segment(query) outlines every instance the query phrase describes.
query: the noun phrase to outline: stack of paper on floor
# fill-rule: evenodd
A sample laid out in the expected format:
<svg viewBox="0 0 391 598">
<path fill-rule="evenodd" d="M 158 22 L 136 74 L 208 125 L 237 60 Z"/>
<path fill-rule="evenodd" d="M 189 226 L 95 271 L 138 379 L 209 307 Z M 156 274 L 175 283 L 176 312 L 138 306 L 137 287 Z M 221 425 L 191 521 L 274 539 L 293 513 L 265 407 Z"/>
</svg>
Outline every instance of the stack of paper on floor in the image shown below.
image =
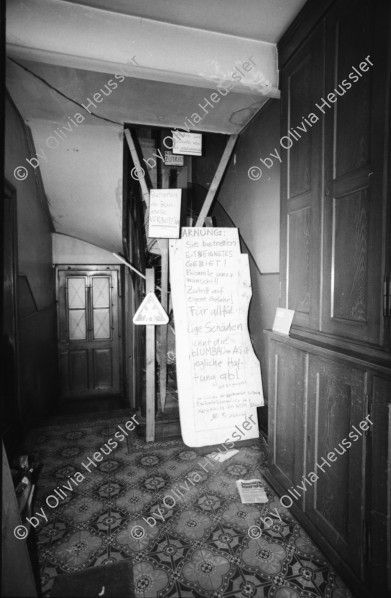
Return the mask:
<svg viewBox="0 0 391 598">
<path fill-rule="evenodd" d="M 241 502 L 247 504 L 260 503 L 264 503 L 268 501 L 268 499 L 263 486 L 261 480 L 257 479 L 253 479 L 251 480 L 238 480 L 236 483 L 240 496 Z"/>
</svg>

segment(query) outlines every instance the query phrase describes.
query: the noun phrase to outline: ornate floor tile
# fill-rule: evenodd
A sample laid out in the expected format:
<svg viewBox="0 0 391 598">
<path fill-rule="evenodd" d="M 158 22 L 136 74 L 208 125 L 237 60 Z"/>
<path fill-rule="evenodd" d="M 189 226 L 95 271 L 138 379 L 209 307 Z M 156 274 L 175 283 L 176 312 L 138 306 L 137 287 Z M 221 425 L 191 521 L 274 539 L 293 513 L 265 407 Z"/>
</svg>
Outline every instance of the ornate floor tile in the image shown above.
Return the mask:
<svg viewBox="0 0 391 598">
<path fill-rule="evenodd" d="M 256 540 L 249 539 L 241 555 L 245 567 L 247 567 L 251 570 L 267 574 L 268 576 L 280 574 L 283 568 L 283 562 L 288 555 L 284 547 L 280 544 L 275 542 L 271 542 L 262 537 Z"/>
<path fill-rule="evenodd" d="M 77 531 L 72 533 L 65 539 L 60 541 L 53 546 L 51 550 L 54 562 L 60 564 L 63 569 L 67 571 L 75 570 L 83 566 L 87 566 L 93 559 L 104 547 L 104 542 L 101 537 L 86 530 L 87 531 Z"/>
<path fill-rule="evenodd" d="M 151 527 L 140 517 L 131 520 L 120 530 L 116 532 L 112 541 L 113 545 L 117 545 L 121 549 L 129 555 L 133 553 L 149 550 L 155 545 L 157 540 L 162 535 L 157 526 Z"/>
<path fill-rule="evenodd" d="M 184 538 L 189 541 L 201 540 L 205 540 L 209 535 L 213 525 L 213 522 L 209 515 L 201 512 L 189 509 L 182 512 L 171 525 L 171 530 L 176 534 Z"/>
<path fill-rule="evenodd" d="M 248 530 L 251 526 L 256 525 L 258 519 L 260 515 L 258 508 L 253 505 L 247 505 L 240 502 L 231 502 L 224 510 L 221 517 L 221 521 L 227 526 L 231 526 L 236 530 L 247 533 Z"/>
<path fill-rule="evenodd" d="M 148 561 L 143 561 L 135 564 L 133 569 L 135 594 L 138 596 L 145 598 L 154 598 L 162 595 L 161 593 L 171 584 L 169 572 L 162 568 L 155 565 Z"/>
<path fill-rule="evenodd" d="M 217 593 L 223 593 L 228 584 L 229 579 L 234 574 L 235 569 L 228 559 L 217 551 L 206 548 L 201 548 L 195 550 L 184 564 L 182 568 L 182 574 L 185 584 L 193 588 L 202 595 L 209 595 L 210 592 Z"/>
<path fill-rule="evenodd" d="M 75 497 L 64 507 L 63 507 L 59 513 L 60 519 L 66 519 L 77 524 L 80 523 L 85 523 L 91 520 L 96 515 L 105 509 L 104 503 L 91 497 Z"/>
<path fill-rule="evenodd" d="M 119 497 L 115 497 L 115 501 L 117 508 L 122 509 L 131 514 L 141 513 L 146 510 L 148 506 L 150 506 L 153 500 L 153 494 L 141 490 L 137 488 L 131 488 L 124 493 Z"/>
</svg>

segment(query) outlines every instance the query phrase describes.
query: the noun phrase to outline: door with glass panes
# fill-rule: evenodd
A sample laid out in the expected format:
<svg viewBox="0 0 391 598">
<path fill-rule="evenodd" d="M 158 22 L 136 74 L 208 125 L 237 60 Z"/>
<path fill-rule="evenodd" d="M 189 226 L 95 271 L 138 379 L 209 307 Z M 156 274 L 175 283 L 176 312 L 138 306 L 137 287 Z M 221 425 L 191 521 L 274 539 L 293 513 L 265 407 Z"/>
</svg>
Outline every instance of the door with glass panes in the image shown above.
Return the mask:
<svg viewBox="0 0 391 598">
<path fill-rule="evenodd" d="M 119 268 L 95 268 L 93 269 L 84 268 L 72 269 L 57 269 L 59 359 L 62 397 L 95 397 L 103 395 L 120 395 L 120 367 L 121 361 L 119 335 Z"/>
</svg>

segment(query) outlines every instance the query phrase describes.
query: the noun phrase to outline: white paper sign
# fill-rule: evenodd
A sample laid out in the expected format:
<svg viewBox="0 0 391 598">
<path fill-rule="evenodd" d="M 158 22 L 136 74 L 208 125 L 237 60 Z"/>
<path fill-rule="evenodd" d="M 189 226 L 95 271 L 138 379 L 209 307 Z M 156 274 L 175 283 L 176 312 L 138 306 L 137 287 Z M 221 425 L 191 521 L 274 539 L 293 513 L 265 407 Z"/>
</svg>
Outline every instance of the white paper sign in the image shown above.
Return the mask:
<svg viewBox="0 0 391 598">
<path fill-rule="evenodd" d="M 247 326 L 248 309 L 252 293 L 248 257 L 241 254 L 237 228 L 187 227 L 182 229 L 182 239 L 170 241 L 170 256 L 171 288 L 175 320 L 177 375 L 181 429 L 184 442 L 190 447 L 205 446 L 223 442 L 232 437 L 235 430 L 240 428 L 245 420 L 252 416 L 256 422 L 256 406 L 263 405 L 263 397 L 260 364 L 253 350 Z M 245 438 L 258 438 L 258 425 L 247 422 L 243 427 Z"/>
<path fill-rule="evenodd" d="M 283 308 L 277 308 L 273 325 L 272 329 L 273 331 L 288 335 L 291 327 L 292 322 L 294 315 L 294 310 L 287 309 Z"/>
<path fill-rule="evenodd" d="M 173 154 L 179 154 L 201 156 L 202 154 L 202 134 L 196 133 L 185 133 L 181 131 L 172 131 L 173 141 L 173 146 L 172 150 Z"/>
<path fill-rule="evenodd" d="M 149 223 L 148 237 L 152 238 L 179 238 L 181 202 L 181 189 L 151 189 L 150 194 Z"/>
</svg>

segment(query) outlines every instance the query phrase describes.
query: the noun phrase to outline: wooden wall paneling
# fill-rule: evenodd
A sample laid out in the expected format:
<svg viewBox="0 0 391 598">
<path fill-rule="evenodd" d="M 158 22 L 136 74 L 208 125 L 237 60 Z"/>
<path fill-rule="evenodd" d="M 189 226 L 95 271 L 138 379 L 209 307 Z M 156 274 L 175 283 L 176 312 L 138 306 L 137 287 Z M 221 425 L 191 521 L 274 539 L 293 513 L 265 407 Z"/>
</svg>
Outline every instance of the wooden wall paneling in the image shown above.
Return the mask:
<svg viewBox="0 0 391 598">
<path fill-rule="evenodd" d="M 354 367 L 337 359 L 327 359 L 310 355 L 309 366 L 308 397 L 308 471 L 314 471 L 319 478 L 308 489 L 307 513 L 319 531 L 337 551 L 359 578 L 363 577 L 365 551 L 363 544 L 365 493 L 365 461 L 364 456 L 365 438 L 355 433 L 352 426 L 357 426 L 368 414 L 364 409 L 367 384 L 365 371 Z M 348 436 L 351 431 L 357 436 L 357 440 Z M 331 452 L 335 453 L 329 461 L 326 456 Z"/>
<path fill-rule="evenodd" d="M 384 47 L 391 38 L 391 3 L 387 3 L 384 8 L 381 22 L 377 24 L 377 33 L 375 43 L 375 51 L 377 58 L 374 73 L 375 85 L 379 92 L 376 101 L 381 103 L 375 107 L 379 114 L 384 113 L 384 119 L 375 119 L 373 125 L 373 136 L 382 138 L 385 130 L 389 133 L 385 135 L 384 148 L 380 148 L 382 154 L 378 156 L 379 148 L 375 154 L 375 167 L 379 169 L 380 173 L 384 173 L 383 177 L 376 176 L 372 183 L 374 192 L 383 196 L 389 200 L 384 202 L 381 216 L 383 228 L 382 232 L 385 239 L 383 274 L 391 274 L 391 236 L 389 232 L 391 228 L 391 137 L 391 43 Z M 380 341 L 386 350 L 391 354 L 391 317 L 382 317 L 380 321 Z M 384 73 L 388 73 L 388 77 L 384 77 Z"/>
<path fill-rule="evenodd" d="M 376 221 L 376 229 L 382 238 L 381 252 L 377 256 L 378 264 L 381 269 L 381 278 L 385 272 L 391 273 L 391 170 L 390 166 L 391 142 L 391 3 L 386 0 L 378 0 L 375 5 L 376 12 L 375 16 L 373 50 L 374 57 L 373 76 L 372 108 L 374 117 L 371 122 L 372 171 L 371 178 L 371 185 L 372 197 L 376 199 L 377 208 L 374 217 Z M 376 286 L 370 291 L 374 300 L 377 300 L 375 315 L 379 320 L 379 327 L 374 320 L 375 329 L 379 329 L 378 344 L 391 353 L 391 318 L 383 318 L 382 292 L 380 288 L 379 294 Z M 380 249 L 379 243 L 375 245 Z"/>
<path fill-rule="evenodd" d="M 283 345 L 272 340 L 270 348 L 270 364 L 271 368 L 269 398 L 269 417 L 270 455 L 269 466 L 272 474 L 286 489 L 299 483 L 305 470 L 304 458 L 305 454 L 304 446 L 306 435 L 306 395 L 305 390 L 306 370 L 305 353 Z M 304 501 L 299 501 L 302 507 Z"/>
<path fill-rule="evenodd" d="M 373 431 L 371 437 L 371 467 L 372 471 L 371 482 L 371 508 L 367 533 L 368 535 L 367 542 L 370 553 L 370 582 L 377 597 L 387 590 L 391 594 L 391 379 L 376 375 L 373 380 L 373 404 L 372 411 Z"/>
<path fill-rule="evenodd" d="M 281 306 L 296 310 L 290 336 L 286 338 L 270 332 L 271 358 L 269 364 L 269 418 L 271 461 L 268 479 L 282 495 L 297 481 L 294 458 L 306 476 L 321 462 L 324 468 L 306 491 L 301 501 L 293 501 L 292 511 L 345 579 L 355 595 L 362 597 L 384 596 L 391 591 L 391 382 L 390 339 L 391 321 L 382 314 L 383 275 L 391 273 L 391 208 L 389 159 L 390 149 L 391 4 L 384 0 L 335 0 L 322 10 L 310 0 L 279 45 L 282 97 L 282 135 L 297 131 L 294 122 L 301 99 L 304 117 L 310 95 L 313 111 L 322 118 L 311 127 L 308 140 L 298 139 L 283 156 L 281 199 Z M 368 413 L 372 414 L 373 427 L 363 436 L 349 437 L 353 425 L 358 426 Z M 297 451 L 297 433 L 302 437 L 303 457 Z M 304 407 L 302 427 L 297 425 L 297 412 Z M 322 463 L 330 451 L 335 452 L 329 465 Z M 339 446 L 345 438 L 346 452 Z M 307 365 L 302 372 L 301 359 Z"/>
<path fill-rule="evenodd" d="M 321 23 L 301 49 L 292 59 L 282 73 L 282 144 L 290 149 L 282 150 L 281 209 L 281 306 L 296 310 L 293 327 L 308 329 L 316 327 L 319 319 L 319 301 L 320 273 L 319 269 L 320 237 L 317 233 L 320 224 L 319 197 L 321 189 L 322 131 L 321 121 L 308 124 L 304 121 L 314 110 L 315 103 L 322 94 L 323 86 L 323 46 L 324 42 L 323 23 Z"/>
<path fill-rule="evenodd" d="M 373 137 L 374 104 L 378 90 L 374 84 L 375 71 L 369 63 L 367 72 L 353 70 L 370 55 L 374 61 L 373 49 L 376 13 L 372 4 L 346 0 L 335 5 L 327 20 L 326 52 L 331 57 L 327 64 L 326 87 L 328 91 L 338 90 L 337 101 L 325 110 L 325 158 L 324 237 L 323 256 L 325 268 L 324 289 L 324 306 L 321 330 L 329 334 L 362 342 L 379 343 L 380 303 L 382 272 L 382 238 L 381 229 L 382 195 L 373 191 L 374 176 L 381 174 L 381 166 L 375 170 L 376 155 L 381 139 Z M 349 78 L 350 73 L 359 80 Z M 345 86 L 339 85 L 346 80 Z"/>
</svg>

